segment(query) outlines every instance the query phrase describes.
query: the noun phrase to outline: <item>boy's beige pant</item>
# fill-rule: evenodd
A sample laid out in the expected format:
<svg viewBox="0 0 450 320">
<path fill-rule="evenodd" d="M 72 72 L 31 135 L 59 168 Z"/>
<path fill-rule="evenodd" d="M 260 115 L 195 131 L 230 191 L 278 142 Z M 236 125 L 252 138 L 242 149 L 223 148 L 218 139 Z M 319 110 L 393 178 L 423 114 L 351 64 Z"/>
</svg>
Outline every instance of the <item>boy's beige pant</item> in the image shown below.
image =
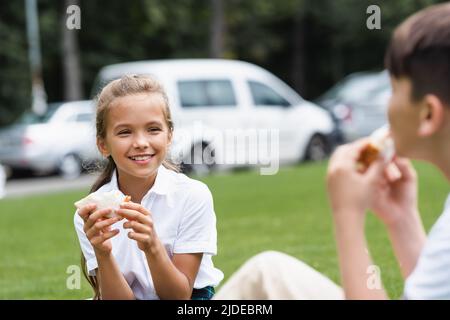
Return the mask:
<svg viewBox="0 0 450 320">
<path fill-rule="evenodd" d="M 280 252 L 271 251 L 267 251 L 253 257 L 249 260 L 235 273 L 230 278 L 219 290 L 213 299 L 220 300 L 249 300 L 253 299 L 268 300 L 292 299 L 299 300 L 315 300 L 319 299 L 328 300 L 337 300 L 344 299 L 344 294 L 342 289 L 329 279 L 304 263 L 290 256 Z"/>
</svg>

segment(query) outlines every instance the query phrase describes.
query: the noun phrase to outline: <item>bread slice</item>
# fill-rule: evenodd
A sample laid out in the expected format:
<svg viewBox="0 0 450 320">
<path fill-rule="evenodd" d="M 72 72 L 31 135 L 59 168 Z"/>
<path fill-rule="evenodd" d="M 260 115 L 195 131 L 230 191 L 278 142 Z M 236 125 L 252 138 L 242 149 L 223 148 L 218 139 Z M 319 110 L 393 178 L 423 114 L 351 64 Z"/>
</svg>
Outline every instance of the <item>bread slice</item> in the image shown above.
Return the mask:
<svg viewBox="0 0 450 320">
<path fill-rule="evenodd" d="M 96 204 L 96 210 L 110 208 L 114 210 L 111 213 L 104 217 L 111 218 L 117 216 L 115 213 L 115 210 L 119 209 L 121 203 L 130 201 L 132 197 L 128 196 L 124 196 L 119 190 L 112 190 L 114 191 L 99 193 L 92 193 L 86 197 L 74 203 L 75 207 L 79 209 L 89 204 Z"/>
</svg>

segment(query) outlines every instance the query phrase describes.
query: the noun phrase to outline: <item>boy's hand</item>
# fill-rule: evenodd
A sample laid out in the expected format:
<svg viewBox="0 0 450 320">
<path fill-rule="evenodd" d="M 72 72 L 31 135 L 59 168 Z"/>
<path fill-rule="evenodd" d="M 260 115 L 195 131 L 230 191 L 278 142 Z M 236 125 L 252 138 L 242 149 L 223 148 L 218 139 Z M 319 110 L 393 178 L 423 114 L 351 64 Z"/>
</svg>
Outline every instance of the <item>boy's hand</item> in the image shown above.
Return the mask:
<svg viewBox="0 0 450 320">
<path fill-rule="evenodd" d="M 136 203 L 131 202 L 127 202 L 122 204 L 120 209 L 116 211 L 118 215 L 127 219 L 128 221 L 124 223 L 123 227 L 126 229 L 132 229 L 133 231 L 129 232 L 128 235 L 129 238 L 137 241 L 138 247 L 143 251 L 147 253 L 151 251 L 151 249 L 155 247 L 158 242 L 158 239 L 153 225 L 153 221 L 151 217 L 151 213 L 145 208 L 141 205 Z"/>
<path fill-rule="evenodd" d="M 105 209 L 94 211 L 97 205 L 93 204 L 89 204 L 81 208 L 78 213 L 85 223 L 83 229 L 88 239 L 96 252 L 102 254 L 109 254 L 112 250 L 112 245 L 110 239 L 118 234 L 120 230 L 111 230 L 110 226 L 123 219 L 122 217 L 105 218 L 110 213 L 112 209 Z"/>
<path fill-rule="evenodd" d="M 383 171 L 385 170 L 386 164 L 381 160 L 375 160 L 365 172 L 358 171 L 357 160 L 362 149 L 370 142 L 365 138 L 352 143 L 341 146 L 335 151 L 330 160 L 327 175 L 327 185 L 329 197 L 334 214 L 353 214 L 357 212 L 363 213 L 368 209 L 373 206 L 375 198 L 374 194 L 378 184 L 382 182 L 384 178 Z"/>
<path fill-rule="evenodd" d="M 413 214 L 418 214 L 417 203 L 417 174 L 410 161 L 404 158 L 394 158 L 393 162 L 397 167 L 401 174 L 400 178 L 393 181 L 385 174 L 384 179 L 379 183 L 375 189 L 374 200 L 372 204 L 372 209 L 377 217 L 387 226 L 393 226 L 405 218 L 409 218 Z"/>
</svg>

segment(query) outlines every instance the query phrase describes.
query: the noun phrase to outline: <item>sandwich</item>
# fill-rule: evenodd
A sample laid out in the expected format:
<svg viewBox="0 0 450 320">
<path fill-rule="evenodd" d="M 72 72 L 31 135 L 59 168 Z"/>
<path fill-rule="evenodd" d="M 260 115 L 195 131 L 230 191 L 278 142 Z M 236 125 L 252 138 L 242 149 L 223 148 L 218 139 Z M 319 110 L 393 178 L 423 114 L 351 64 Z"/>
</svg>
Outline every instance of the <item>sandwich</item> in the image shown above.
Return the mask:
<svg viewBox="0 0 450 320">
<path fill-rule="evenodd" d="M 109 192 L 99 193 L 92 193 L 86 197 L 74 203 L 75 207 L 79 209 L 89 204 L 96 204 L 96 210 L 110 208 L 114 210 L 110 213 L 104 217 L 111 218 L 117 216 L 114 211 L 119 209 L 121 203 L 130 201 L 132 197 L 128 196 L 124 196 L 119 190 L 114 190 Z"/>
<path fill-rule="evenodd" d="M 380 158 L 384 160 L 387 164 L 391 162 L 394 156 L 395 152 L 394 142 L 390 134 L 389 127 L 387 126 L 383 126 L 372 133 L 369 138 L 369 142 L 361 151 L 357 160 L 358 171 L 364 171 L 376 160 Z"/>
</svg>

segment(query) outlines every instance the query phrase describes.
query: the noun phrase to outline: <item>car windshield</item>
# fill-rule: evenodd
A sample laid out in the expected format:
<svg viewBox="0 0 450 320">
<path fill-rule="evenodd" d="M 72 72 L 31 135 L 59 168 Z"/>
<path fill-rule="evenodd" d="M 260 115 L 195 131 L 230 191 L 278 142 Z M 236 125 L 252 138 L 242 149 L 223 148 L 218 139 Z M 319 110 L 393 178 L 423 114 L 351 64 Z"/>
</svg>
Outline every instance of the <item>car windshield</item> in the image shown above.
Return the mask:
<svg viewBox="0 0 450 320">
<path fill-rule="evenodd" d="M 48 108 L 45 114 L 41 115 L 39 115 L 33 112 L 29 111 L 25 112 L 19 119 L 17 122 L 19 124 L 34 124 L 45 123 L 49 122 L 49 121 L 61 104 L 59 103 L 52 103 L 48 105 Z"/>
</svg>

